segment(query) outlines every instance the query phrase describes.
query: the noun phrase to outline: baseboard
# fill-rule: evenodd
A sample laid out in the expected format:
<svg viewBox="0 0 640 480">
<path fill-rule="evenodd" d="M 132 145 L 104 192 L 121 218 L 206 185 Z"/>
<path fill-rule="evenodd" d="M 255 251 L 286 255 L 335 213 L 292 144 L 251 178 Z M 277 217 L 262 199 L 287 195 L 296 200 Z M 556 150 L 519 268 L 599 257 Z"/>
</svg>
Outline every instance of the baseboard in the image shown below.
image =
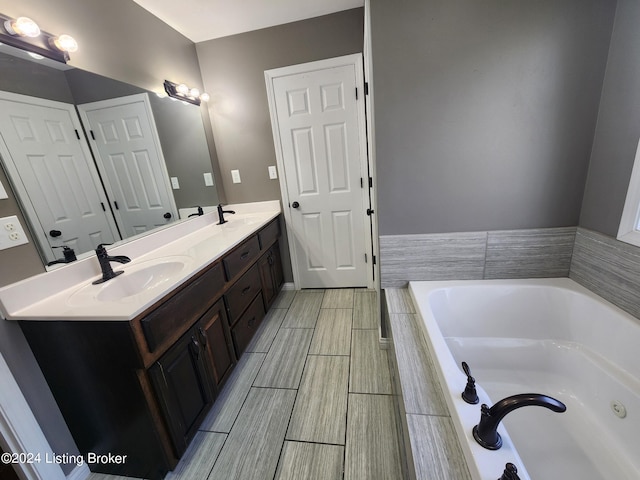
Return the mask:
<svg viewBox="0 0 640 480">
<path fill-rule="evenodd" d="M 286 282 L 288 283 L 284 283 L 282 287 L 282 290 L 295 290 L 295 288 L 294 283 L 290 282 Z"/>
<path fill-rule="evenodd" d="M 379 347 L 380 349 L 384 349 L 386 350 L 390 348 L 391 342 L 389 338 L 385 338 L 381 337 L 379 339 Z"/>
<path fill-rule="evenodd" d="M 66 476 L 66 480 L 84 480 L 88 479 L 91 473 L 86 463 L 76 466 L 71 473 Z"/>
</svg>

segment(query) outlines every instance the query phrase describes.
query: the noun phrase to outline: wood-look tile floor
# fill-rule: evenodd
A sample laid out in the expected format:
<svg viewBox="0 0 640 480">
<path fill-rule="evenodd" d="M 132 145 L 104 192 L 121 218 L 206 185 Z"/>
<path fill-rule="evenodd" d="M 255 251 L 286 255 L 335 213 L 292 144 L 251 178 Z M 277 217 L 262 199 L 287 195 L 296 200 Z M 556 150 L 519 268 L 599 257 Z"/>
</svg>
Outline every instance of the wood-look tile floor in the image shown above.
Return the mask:
<svg viewBox="0 0 640 480">
<path fill-rule="evenodd" d="M 401 480 L 402 476 L 387 351 L 379 348 L 375 292 L 359 289 L 282 291 L 243 356 L 187 451 L 174 471 L 167 475 L 165 480 Z M 89 480 L 124 480 L 124 478 L 92 473 Z"/>
</svg>

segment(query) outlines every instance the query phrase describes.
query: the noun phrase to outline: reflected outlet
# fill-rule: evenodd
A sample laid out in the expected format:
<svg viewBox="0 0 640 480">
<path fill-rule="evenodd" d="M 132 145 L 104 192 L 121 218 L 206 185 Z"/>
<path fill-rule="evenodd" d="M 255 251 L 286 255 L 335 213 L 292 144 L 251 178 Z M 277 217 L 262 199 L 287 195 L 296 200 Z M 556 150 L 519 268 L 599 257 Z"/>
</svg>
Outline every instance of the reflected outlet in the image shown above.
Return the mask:
<svg viewBox="0 0 640 480">
<path fill-rule="evenodd" d="M 7 217 L 0 218 L 0 250 L 1 250 L 21 245 L 28 243 L 28 241 L 24 230 L 16 215 Z"/>
</svg>

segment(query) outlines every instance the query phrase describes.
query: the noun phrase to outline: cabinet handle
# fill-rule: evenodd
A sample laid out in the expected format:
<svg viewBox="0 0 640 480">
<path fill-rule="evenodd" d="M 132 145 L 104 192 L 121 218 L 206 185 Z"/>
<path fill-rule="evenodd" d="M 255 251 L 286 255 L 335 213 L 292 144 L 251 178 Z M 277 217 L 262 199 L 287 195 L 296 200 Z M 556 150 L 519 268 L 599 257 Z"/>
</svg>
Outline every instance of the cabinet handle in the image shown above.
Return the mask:
<svg viewBox="0 0 640 480">
<path fill-rule="evenodd" d="M 245 259 L 250 255 L 250 251 L 247 251 L 243 253 L 240 257 L 240 259 L 244 260 Z"/>
<path fill-rule="evenodd" d="M 251 286 L 248 286 L 246 287 L 242 290 L 241 295 L 243 295 L 243 296 L 248 293 L 251 289 Z"/>
<path fill-rule="evenodd" d="M 273 265 L 274 264 L 274 260 L 272 255 L 271 252 L 270 252 L 268 256 L 268 261 L 269 265 Z"/>
<path fill-rule="evenodd" d="M 191 336 L 191 344 L 190 346 L 197 359 L 199 359 L 200 353 L 200 345 L 195 336 Z"/>
<path fill-rule="evenodd" d="M 255 323 L 256 322 L 256 318 L 255 316 L 251 318 L 248 322 L 248 327 L 252 327 Z"/>
<path fill-rule="evenodd" d="M 203 328 L 201 327 L 199 327 L 199 331 L 201 338 L 201 340 L 202 344 L 206 346 L 207 342 L 207 337 L 205 332 Z"/>
<path fill-rule="evenodd" d="M 155 363 L 158 367 L 162 376 L 163 381 L 166 387 L 168 388 L 168 383 L 165 374 L 164 369 L 162 363 L 159 362 L 159 361 Z"/>
</svg>

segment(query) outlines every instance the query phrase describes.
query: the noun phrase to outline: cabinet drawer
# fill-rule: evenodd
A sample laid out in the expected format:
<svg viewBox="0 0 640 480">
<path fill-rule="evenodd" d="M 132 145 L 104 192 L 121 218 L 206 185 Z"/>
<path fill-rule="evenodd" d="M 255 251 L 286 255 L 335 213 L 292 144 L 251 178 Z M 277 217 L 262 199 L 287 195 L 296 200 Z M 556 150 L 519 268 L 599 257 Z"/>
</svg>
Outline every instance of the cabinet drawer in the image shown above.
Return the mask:
<svg viewBox="0 0 640 480">
<path fill-rule="evenodd" d="M 141 320 L 141 326 L 150 352 L 154 352 L 162 343 L 170 338 L 177 332 L 192 324 L 208 309 L 224 286 L 225 282 L 221 264 L 217 263 L 201 276 L 179 292 L 154 311 Z"/>
<path fill-rule="evenodd" d="M 259 326 L 265 314 L 261 295 L 257 295 L 247 310 L 232 329 L 232 336 L 236 352 L 236 356 L 239 358 L 250 342 Z"/>
<path fill-rule="evenodd" d="M 251 301 L 261 290 L 260 276 L 257 263 L 247 271 L 228 291 L 225 296 L 227 304 L 230 324 L 234 323 L 248 306 Z"/>
<path fill-rule="evenodd" d="M 258 235 L 260 245 L 260 249 L 262 250 L 274 242 L 280 235 L 280 229 L 279 222 L 278 218 L 276 218 L 259 232 Z"/>
<path fill-rule="evenodd" d="M 242 269 L 251 264 L 257 259 L 260 252 L 258 237 L 254 235 L 231 252 L 224 257 L 223 261 L 228 281 L 229 280 L 233 279 Z"/>
</svg>

